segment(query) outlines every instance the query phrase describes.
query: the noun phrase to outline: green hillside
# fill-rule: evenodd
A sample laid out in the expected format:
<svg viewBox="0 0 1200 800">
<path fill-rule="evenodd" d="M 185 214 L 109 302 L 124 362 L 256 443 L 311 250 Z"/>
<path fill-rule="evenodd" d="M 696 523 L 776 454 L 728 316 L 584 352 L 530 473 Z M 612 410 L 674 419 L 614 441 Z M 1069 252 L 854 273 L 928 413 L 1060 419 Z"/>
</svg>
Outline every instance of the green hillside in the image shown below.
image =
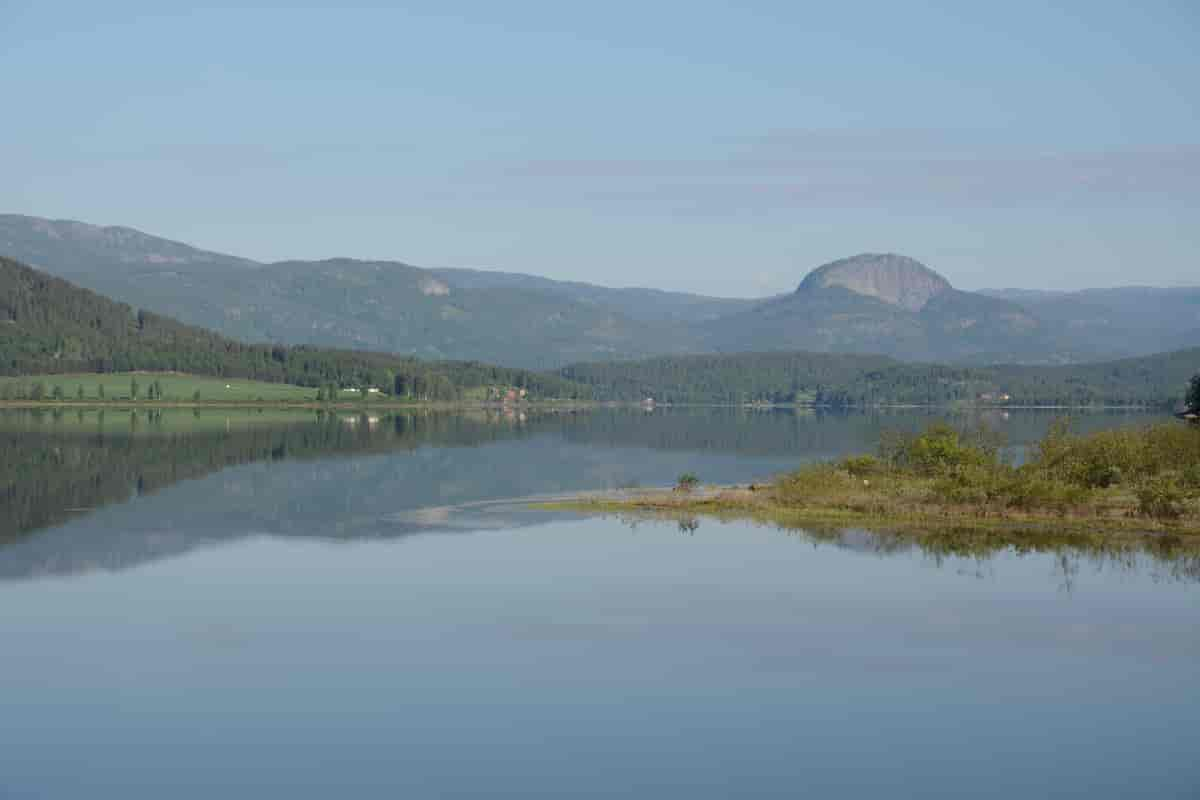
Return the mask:
<svg viewBox="0 0 1200 800">
<path fill-rule="evenodd" d="M 473 363 L 442 362 L 434 364 L 413 358 L 380 353 L 242 343 L 147 311 L 137 310 L 0 256 L 0 375 L 16 376 L 143 371 L 197 375 L 326 389 L 378 387 L 386 395 L 412 400 L 455 400 L 474 388 L 493 385 L 525 387 L 532 397 L 578 397 L 580 389 L 558 376 Z"/>
</svg>

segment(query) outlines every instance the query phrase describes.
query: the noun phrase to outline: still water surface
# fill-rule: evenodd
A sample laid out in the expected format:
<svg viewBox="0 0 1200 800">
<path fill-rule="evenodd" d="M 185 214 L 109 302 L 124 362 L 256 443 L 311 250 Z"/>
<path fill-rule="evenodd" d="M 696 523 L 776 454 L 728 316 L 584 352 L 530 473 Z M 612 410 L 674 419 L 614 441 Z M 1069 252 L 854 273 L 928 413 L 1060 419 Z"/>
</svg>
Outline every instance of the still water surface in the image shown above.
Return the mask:
<svg viewBox="0 0 1200 800">
<path fill-rule="evenodd" d="M 0 797 L 377 796 L 381 797 L 602 796 L 677 797 L 915 796 L 1196 797 L 1200 781 L 1193 745 L 1200 720 L 1200 566 L 1158 553 L 1013 552 L 960 556 L 929 552 L 863 531 L 786 531 L 743 523 L 636 522 L 531 512 L 512 498 L 621 486 L 667 484 L 686 470 L 712 482 L 753 481 L 807 460 L 870 450 L 881 429 L 928 423 L 921 414 L 829 416 L 787 412 L 686 411 L 444 415 L 118 414 L 0 414 L 0 643 Z M 989 417 L 1016 448 L 1040 435 L 1050 415 Z M 1096 414 L 1078 421 L 1085 428 L 1142 423 L 1147 417 Z"/>
</svg>

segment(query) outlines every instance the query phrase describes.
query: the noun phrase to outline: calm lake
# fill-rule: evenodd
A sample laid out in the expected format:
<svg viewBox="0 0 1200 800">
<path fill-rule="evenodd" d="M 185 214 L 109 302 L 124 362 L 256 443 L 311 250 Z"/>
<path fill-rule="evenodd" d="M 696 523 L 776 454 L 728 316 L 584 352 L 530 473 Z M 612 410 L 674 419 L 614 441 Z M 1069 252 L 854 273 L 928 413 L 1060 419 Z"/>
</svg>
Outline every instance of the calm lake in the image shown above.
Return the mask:
<svg viewBox="0 0 1200 800">
<path fill-rule="evenodd" d="M 1200 789 L 1195 733 L 1200 727 L 1200 563 L 1154 550 L 1102 554 L 1063 548 L 979 553 L 932 552 L 866 531 L 798 531 L 714 520 L 636 521 L 531 510 L 521 499 L 585 490 L 670 484 L 684 471 L 716 484 L 761 479 L 808 461 L 873 450 L 883 429 L 920 427 L 940 416 L 925 411 L 836 415 L 787 410 L 688 409 L 387 414 L 112 410 L 0 413 L 0 797 L 540 797 L 1198 797 Z M 1005 434 L 1015 457 L 1054 420 L 1051 412 L 996 413 L 950 418 L 963 426 L 985 422 Z M 1079 430 L 1151 422 L 1147 414 L 1082 414 Z"/>
</svg>

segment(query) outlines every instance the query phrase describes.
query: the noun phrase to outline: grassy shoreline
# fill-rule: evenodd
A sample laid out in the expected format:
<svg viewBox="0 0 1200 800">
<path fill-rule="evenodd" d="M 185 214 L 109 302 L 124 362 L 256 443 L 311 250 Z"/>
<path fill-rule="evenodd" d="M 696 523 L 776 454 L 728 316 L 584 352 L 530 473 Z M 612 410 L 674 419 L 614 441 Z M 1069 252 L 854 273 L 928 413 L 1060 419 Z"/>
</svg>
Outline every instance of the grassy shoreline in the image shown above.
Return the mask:
<svg viewBox="0 0 1200 800">
<path fill-rule="evenodd" d="M 1048 536 L 1098 542 L 1159 540 L 1200 552 L 1200 427 L 1168 423 L 1078 437 L 1058 425 L 1034 449 L 1033 458 L 1018 468 L 1001 460 L 999 447 L 987 432 L 964 433 L 939 424 L 918 435 L 892 434 L 881 445 L 880 456 L 861 456 L 807 466 L 759 486 L 695 487 L 695 476 L 682 476 L 678 487 L 585 495 L 537 507 L 590 513 L 646 515 L 680 519 L 690 516 L 750 519 L 786 527 L 859 526 L 920 539 L 950 535 L 987 537 L 1012 544 Z"/>
<path fill-rule="evenodd" d="M 375 399 L 331 401 L 275 399 L 205 400 L 140 399 L 135 400 L 125 397 L 109 399 L 0 399 L 0 408 L 261 408 L 349 409 L 462 408 L 467 409 L 490 408 L 520 409 L 525 408 L 646 408 L 640 403 L 629 401 L 555 399 L 525 399 L 517 403 L 479 400 L 395 400 L 384 397 Z M 875 410 L 915 410 L 965 412 L 1025 411 L 1102 412 L 1127 412 L 1133 414 L 1166 414 L 1168 409 L 1150 406 L 1108 405 L 1062 406 L 923 405 L 899 404 L 850 405 L 842 406 L 800 404 L 776 404 L 768 406 L 749 406 L 713 403 L 709 404 L 690 403 L 686 404 L 662 404 L 655 406 L 655 410 L 686 409 L 726 409 L 750 411 L 777 410 L 793 410 L 847 412 L 859 412 Z"/>
<path fill-rule="evenodd" d="M 966 506 L 934 506 L 925 510 L 882 506 L 833 504 L 816 499 L 810 504 L 795 506 L 782 503 L 771 496 L 771 484 L 752 490 L 747 486 L 718 486 L 683 495 L 673 488 L 646 489 L 633 493 L 618 491 L 598 496 L 585 496 L 533 504 L 538 509 L 604 514 L 633 514 L 677 520 L 690 516 L 703 516 L 724 519 L 746 519 L 789 527 L 828 526 L 863 526 L 872 530 L 913 535 L 951 532 L 968 532 L 985 534 L 1056 533 L 1083 537 L 1143 539 L 1149 536 L 1176 536 L 1194 540 L 1193 545 L 1200 551 L 1200 521 L 1185 520 L 1169 522 L 1137 517 L 1029 511 L 989 512 Z"/>
<path fill-rule="evenodd" d="M 515 403 L 488 396 L 483 386 L 465 390 L 458 399 L 426 400 L 397 398 L 382 392 L 364 396 L 355 388 L 342 388 L 337 398 L 328 396 L 330 388 L 172 372 L 134 370 L 109 373 L 72 373 L 0 376 L 0 407 L 114 406 L 151 404 L 166 407 L 252 407 L 271 406 L 304 407 L 410 407 L 469 408 L 532 405 L 572 405 L 580 407 L 648 407 L 640 401 L 525 397 Z M 964 413 L 1014 410 L 1051 410 L 1087 412 L 1126 411 L 1132 413 L 1163 412 L 1166 408 L 1149 404 L 1023 405 L 984 402 L 835 404 L 812 402 L 783 403 L 654 403 L 647 408 L 726 408 L 748 412 L 780 410 L 844 412 L 874 410 L 937 410 Z"/>
<path fill-rule="evenodd" d="M 589 408 L 603 405 L 574 401 L 525 401 L 519 404 L 478 401 L 428 401 L 382 400 L 333 402 L 272 400 L 188 401 L 154 400 L 93 400 L 0 401 L 0 409 L 26 409 L 31 410 L 48 409 L 120 409 L 124 410 L 145 409 L 248 409 L 321 410 L 354 411 L 360 412 L 433 409 L 446 410 L 470 410 L 487 409 L 520 411 L 528 409 L 567 408 Z"/>
</svg>

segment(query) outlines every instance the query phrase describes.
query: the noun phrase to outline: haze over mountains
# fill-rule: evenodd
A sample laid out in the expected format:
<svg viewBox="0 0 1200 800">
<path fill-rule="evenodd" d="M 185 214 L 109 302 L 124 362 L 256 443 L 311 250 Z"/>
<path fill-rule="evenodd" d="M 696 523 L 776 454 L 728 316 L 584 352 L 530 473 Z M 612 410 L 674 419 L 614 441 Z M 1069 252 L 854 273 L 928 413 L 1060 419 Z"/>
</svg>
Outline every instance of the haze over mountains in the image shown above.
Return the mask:
<svg viewBox="0 0 1200 800">
<path fill-rule="evenodd" d="M 612 288 L 520 274 L 462 269 L 424 269 L 399 262 L 340 259 L 263 263 L 193 247 L 121 227 L 105 227 L 19 215 L 0 215 L 0 253 L 127 303 L 244 340 L 370 349 L 441 359 L 475 359 L 512 366 L 547 369 L 570 363 L 689 353 L 797 350 L 837 353 L 877 353 L 908 361 L 1059 363 L 1120 357 L 1190 347 L 1200 340 L 1200 288 L 1124 288 L 1055 293 L 1016 290 L 958 291 L 938 273 L 910 258 L 892 254 L 863 254 L 828 264 L 802 278 L 795 292 L 758 300 L 719 298 L 642 288 Z"/>
</svg>

